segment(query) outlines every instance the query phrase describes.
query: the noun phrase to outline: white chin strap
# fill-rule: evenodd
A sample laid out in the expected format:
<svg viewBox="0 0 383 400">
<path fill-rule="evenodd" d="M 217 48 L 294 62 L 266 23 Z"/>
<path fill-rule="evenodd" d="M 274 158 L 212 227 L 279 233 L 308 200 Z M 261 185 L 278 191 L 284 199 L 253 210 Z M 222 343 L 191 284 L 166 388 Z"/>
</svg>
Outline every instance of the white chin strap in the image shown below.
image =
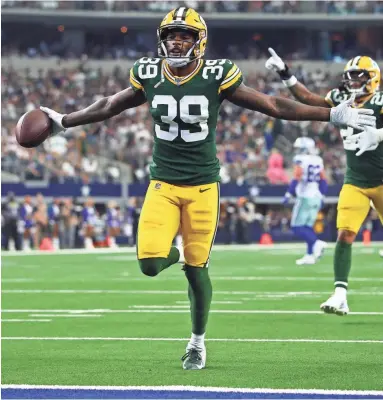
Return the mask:
<svg viewBox="0 0 383 400">
<path fill-rule="evenodd" d="M 165 44 L 162 41 L 161 46 L 162 50 L 166 57 L 168 64 L 172 67 L 178 68 L 179 67 L 183 67 L 190 63 L 192 61 L 190 57 L 190 56 L 195 48 L 196 47 L 196 43 L 194 44 L 184 57 L 169 57 L 168 54 Z"/>
<path fill-rule="evenodd" d="M 190 57 L 168 57 L 166 60 L 171 67 L 183 67 L 187 65 L 187 64 L 191 62 Z"/>
</svg>

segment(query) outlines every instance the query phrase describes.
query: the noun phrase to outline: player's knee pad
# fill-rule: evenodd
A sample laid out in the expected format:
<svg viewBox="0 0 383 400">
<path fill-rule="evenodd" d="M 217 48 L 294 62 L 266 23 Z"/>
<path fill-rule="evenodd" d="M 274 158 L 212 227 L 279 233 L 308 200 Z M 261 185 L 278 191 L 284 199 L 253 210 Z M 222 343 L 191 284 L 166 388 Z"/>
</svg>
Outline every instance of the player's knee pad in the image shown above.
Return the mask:
<svg viewBox="0 0 383 400">
<path fill-rule="evenodd" d="M 165 259 L 161 257 L 154 257 L 156 258 L 152 258 L 138 259 L 141 271 L 146 275 L 149 276 L 153 277 L 157 275 L 161 272 L 163 263 L 164 263 Z"/>
<path fill-rule="evenodd" d="M 193 243 L 184 247 L 184 255 L 187 265 L 190 265 L 190 267 L 195 267 L 199 268 L 204 266 L 208 259 L 209 255 L 210 247 L 204 244 Z"/>
</svg>

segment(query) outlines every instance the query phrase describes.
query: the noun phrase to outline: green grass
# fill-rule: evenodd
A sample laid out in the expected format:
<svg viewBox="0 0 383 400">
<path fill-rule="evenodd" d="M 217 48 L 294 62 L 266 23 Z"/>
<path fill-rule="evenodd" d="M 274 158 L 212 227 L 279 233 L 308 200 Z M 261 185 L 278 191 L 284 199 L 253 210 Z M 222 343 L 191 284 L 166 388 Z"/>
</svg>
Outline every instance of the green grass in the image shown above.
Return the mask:
<svg viewBox="0 0 383 400">
<path fill-rule="evenodd" d="M 150 338 L 188 338 L 190 334 L 190 319 L 186 293 L 187 283 L 180 265 L 173 266 L 155 278 L 144 277 L 139 271 L 134 253 L 29 256 L 15 257 L 3 256 L 2 335 L 2 383 L 7 384 L 81 385 L 188 385 L 209 386 L 381 390 L 381 364 L 383 357 L 383 263 L 377 253 L 377 248 L 354 248 L 349 297 L 350 310 L 358 314 L 341 317 L 313 313 L 332 291 L 332 249 L 316 266 L 296 267 L 295 260 L 302 251 L 296 249 L 255 251 L 231 250 L 227 251 L 215 250 L 209 267 L 214 287 L 213 302 L 207 334 L 208 339 L 234 339 L 233 341 L 208 341 L 208 367 L 202 371 L 182 371 L 180 359 L 187 341 L 155 341 Z M 328 342 L 240 342 L 235 339 L 320 339 Z M 32 337 L 116 338 L 120 340 L 29 340 Z M 359 343 L 341 343 L 334 340 L 359 340 Z M 143 341 L 122 340 L 122 338 L 149 338 Z M 375 339 L 381 343 L 362 342 Z M 287 312 L 272 314 L 271 310 Z M 19 336 L 24 340 L 9 340 Z M 37 322 L 45 318 L 50 322 Z M 308 311 L 299 314 L 292 311 Z"/>
</svg>

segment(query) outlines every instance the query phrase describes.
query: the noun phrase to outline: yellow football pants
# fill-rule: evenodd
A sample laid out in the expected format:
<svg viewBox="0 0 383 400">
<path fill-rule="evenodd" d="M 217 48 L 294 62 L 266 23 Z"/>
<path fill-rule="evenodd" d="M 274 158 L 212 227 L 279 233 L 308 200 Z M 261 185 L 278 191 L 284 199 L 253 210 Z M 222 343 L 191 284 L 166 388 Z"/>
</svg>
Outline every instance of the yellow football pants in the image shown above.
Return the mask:
<svg viewBox="0 0 383 400">
<path fill-rule="evenodd" d="M 372 188 L 360 188 L 346 183 L 341 190 L 338 202 L 337 229 L 348 230 L 357 233 L 368 214 L 370 209 L 370 201 L 372 201 L 382 223 L 383 225 L 383 185 Z"/>
<path fill-rule="evenodd" d="M 186 264 L 192 266 L 203 267 L 207 265 L 215 236 L 219 217 L 219 184 L 215 183 L 197 186 L 179 186 L 160 181 L 154 180 L 149 185 L 140 217 L 137 236 L 137 249 L 138 259 L 160 257 L 167 257 L 169 253 L 174 238 L 180 226 L 183 240 L 184 252 Z"/>
</svg>

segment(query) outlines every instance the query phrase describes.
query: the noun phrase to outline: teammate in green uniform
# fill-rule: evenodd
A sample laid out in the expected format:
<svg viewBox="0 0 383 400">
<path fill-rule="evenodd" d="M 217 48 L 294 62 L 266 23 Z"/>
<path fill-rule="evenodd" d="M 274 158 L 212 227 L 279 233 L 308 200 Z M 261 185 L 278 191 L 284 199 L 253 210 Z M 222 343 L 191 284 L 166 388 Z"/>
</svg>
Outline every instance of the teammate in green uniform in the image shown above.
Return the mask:
<svg viewBox="0 0 383 400">
<path fill-rule="evenodd" d="M 354 107 L 360 109 L 371 109 L 376 117 L 376 128 L 367 128 L 361 133 L 351 127 L 340 129 L 347 158 L 347 168 L 343 187 L 339 196 L 337 221 L 338 235 L 334 258 L 335 292 L 321 307 L 324 312 L 343 316 L 349 312 L 347 301 L 348 278 L 351 266 L 351 247 L 360 228 L 370 209 L 370 202 L 374 205 L 383 224 L 383 92 L 378 90 L 381 77 L 380 70 L 376 62 L 367 56 L 358 56 L 352 59 L 346 64 L 340 89 L 332 89 L 325 98 L 311 92 L 290 73 L 288 67 L 273 49 L 269 49 L 271 56 L 266 62 L 266 67 L 279 73 L 283 82 L 295 97 L 303 103 L 311 105 L 333 107 L 350 98 L 356 96 Z"/>
<path fill-rule="evenodd" d="M 207 41 L 207 27 L 202 17 L 191 8 L 179 7 L 166 15 L 158 28 L 158 58 L 142 58 L 135 63 L 130 74 L 130 87 L 112 96 L 104 98 L 83 110 L 64 115 L 46 108 L 42 108 L 54 122 L 54 134 L 66 128 L 105 120 L 127 109 L 148 103 L 154 124 L 154 138 L 153 161 L 150 168 L 151 179 L 140 218 L 137 242 L 137 254 L 140 267 L 145 275 L 154 276 L 179 261 L 179 249 L 170 245 L 181 225 L 185 260 L 184 271 L 189 284 L 188 292 L 191 306 L 192 335 L 183 358 L 183 369 L 204 369 L 206 358 L 204 337 L 212 295 L 212 288 L 207 268 L 219 217 L 219 164 L 216 154 L 215 134 L 219 108 L 223 100 L 227 100 L 237 105 L 281 119 L 330 121 L 338 125 L 359 126 L 366 125 L 375 126 L 375 119 L 369 110 L 354 110 L 349 105 L 349 101 L 331 109 L 303 105 L 287 99 L 264 95 L 244 85 L 241 70 L 229 60 L 203 60 Z"/>
</svg>

